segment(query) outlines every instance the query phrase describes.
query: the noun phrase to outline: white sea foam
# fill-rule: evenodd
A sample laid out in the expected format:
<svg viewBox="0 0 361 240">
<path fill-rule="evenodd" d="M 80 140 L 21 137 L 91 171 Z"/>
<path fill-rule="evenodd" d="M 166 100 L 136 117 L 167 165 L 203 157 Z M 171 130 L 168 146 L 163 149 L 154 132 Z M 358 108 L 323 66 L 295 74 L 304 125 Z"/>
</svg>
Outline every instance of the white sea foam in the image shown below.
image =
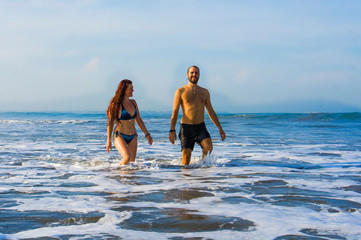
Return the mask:
<svg viewBox="0 0 361 240">
<path fill-rule="evenodd" d="M 70 236 L 74 235 L 73 239 L 90 238 L 106 239 L 108 235 L 120 236 L 125 239 L 168 239 L 173 237 L 223 239 L 274 239 L 281 236 L 292 235 L 322 238 L 322 234 L 340 236 L 349 239 L 361 239 L 361 219 L 360 212 L 361 196 L 359 190 L 360 182 L 361 150 L 356 138 L 359 131 L 353 128 L 345 131 L 353 131 L 356 137 L 340 135 L 332 129 L 323 128 L 319 131 L 332 136 L 334 141 L 327 138 L 319 138 L 310 131 L 304 131 L 305 125 L 293 126 L 290 131 L 303 132 L 303 135 L 292 134 L 286 129 L 269 127 L 260 132 L 257 128 L 264 124 L 247 125 L 240 121 L 248 121 L 248 116 L 227 118 L 225 129 L 233 129 L 224 143 L 219 140 L 217 131 L 209 128 L 214 140 L 214 152 L 202 160 L 200 146 L 195 147 L 189 168 L 182 168 L 179 140 L 175 145 L 169 144 L 167 133 L 160 130 L 170 119 L 161 118 L 143 119 L 152 123 L 149 128 L 155 140 L 151 147 L 139 132 L 138 154 L 136 162 L 124 167 L 118 166 L 122 156 L 114 149 L 109 155 L 105 150 L 106 126 L 102 119 L 60 119 L 0 120 L 0 135 L 5 136 L 0 143 L 0 209 L 6 214 L 25 214 L 31 225 L 31 212 L 82 214 L 98 213 L 99 220 L 95 222 L 78 222 L 66 225 L 60 219 L 38 228 L 24 228 L 0 237 L 11 239 Z M 190 214 L 207 216 L 211 219 L 227 219 L 219 222 L 219 226 L 235 223 L 236 219 L 243 219 L 254 224 L 247 230 L 233 230 L 226 229 L 180 232 L 145 231 L 137 226 L 130 227 L 123 223 L 134 224 L 138 214 L 144 214 L 151 210 L 155 211 L 149 222 L 177 216 L 177 211 L 169 215 L 163 212 L 173 210 L 186 211 L 185 218 Z M 180 216 L 178 222 L 188 226 L 193 224 Z M 307 229 L 311 230 L 317 233 L 308 233 Z"/>
</svg>

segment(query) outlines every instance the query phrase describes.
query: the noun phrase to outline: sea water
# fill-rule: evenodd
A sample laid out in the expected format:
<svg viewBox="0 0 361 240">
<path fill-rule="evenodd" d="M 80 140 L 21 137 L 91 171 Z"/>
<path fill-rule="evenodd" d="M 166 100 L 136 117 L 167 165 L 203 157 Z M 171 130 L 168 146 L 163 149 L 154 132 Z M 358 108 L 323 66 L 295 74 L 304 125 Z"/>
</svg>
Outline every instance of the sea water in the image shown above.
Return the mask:
<svg viewBox="0 0 361 240">
<path fill-rule="evenodd" d="M 143 119 L 155 142 L 150 147 L 140 129 L 136 162 L 126 167 L 118 166 L 122 156 L 114 149 L 109 155 L 106 151 L 106 119 L 103 113 L 0 113 L 0 239 L 221 239 L 361 239 L 361 113 L 266 114 L 219 114 L 219 118 L 227 135 L 225 142 L 220 141 L 218 130 L 207 117 L 206 124 L 213 139 L 214 149 L 212 155 L 200 161 L 201 149 L 196 145 L 189 168 L 182 168 L 179 140 L 173 146 L 169 141 L 170 113 L 143 113 Z"/>
</svg>

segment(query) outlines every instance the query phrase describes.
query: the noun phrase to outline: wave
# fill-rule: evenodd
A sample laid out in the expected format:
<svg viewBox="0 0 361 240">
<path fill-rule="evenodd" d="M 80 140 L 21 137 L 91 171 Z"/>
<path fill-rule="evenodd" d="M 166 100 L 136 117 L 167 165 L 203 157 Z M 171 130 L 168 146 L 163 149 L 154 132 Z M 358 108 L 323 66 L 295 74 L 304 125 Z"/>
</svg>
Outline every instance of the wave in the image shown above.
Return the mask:
<svg viewBox="0 0 361 240">
<path fill-rule="evenodd" d="M 350 112 L 348 113 L 263 113 L 241 114 L 219 114 L 225 118 L 238 118 L 243 120 L 274 121 L 283 121 L 306 122 L 326 122 L 330 121 L 349 122 L 361 122 L 361 112 Z"/>
<path fill-rule="evenodd" d="M 35 118 L 93 118 L 106 117 L 105 113 L 97 112 L 0 112 L 0 117 L 14 117 Z"/>
<path fill-rule="evenodd" d="M 11 123 L 34 124 L 40 123 L 61 124 L 80 124 L 96 122 L 102 121 L 106 121 L 106 115 L 102 113 L 78 113 L 56 112 L 0 112 L 0 123 L 6 123 L 13 124 Z"/>
<path fill-rule="evenodd" d="M 235 118 L 243 120 L 256 121 L 278 121 L 307 122 L 361 122 L 361 112 L 346 112 L 344 113 L 240 113 L 227 113 L 217 114 L 224 119 L 233 119 Z M 0 113 L 0 123 L 42 123 L 65 124 L 79 124 L 97 122 L 106 122 L 106 115 L 103 113 L 65 113 L 29 112 L 9 112 L 5 113 Z M 143 114 L 143 118 L 149 120 L 169 119 L 171 115 L 167 112 L 152 114 L 144 110 Z"/>
<path fill-rule="evenodd" d="M 0 123 L 15 124 L 85 124 L 94 122 L 98 122 L 99 121 L 91 120 L 17 120 L 9 119 L 1 120 L 0 118 Z"/>
</svg>

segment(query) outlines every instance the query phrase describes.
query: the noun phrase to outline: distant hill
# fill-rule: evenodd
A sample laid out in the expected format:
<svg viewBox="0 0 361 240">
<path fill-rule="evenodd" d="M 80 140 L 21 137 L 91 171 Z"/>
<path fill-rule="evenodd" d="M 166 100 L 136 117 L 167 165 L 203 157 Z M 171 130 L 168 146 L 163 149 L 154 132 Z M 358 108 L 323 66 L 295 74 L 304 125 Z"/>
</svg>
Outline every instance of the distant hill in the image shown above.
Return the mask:
<svg viewBox="0 0 361 240">
<path fill-rule="evenodd" d="M 231 104 L 227 105 L 223 103 L 222 104 L 216 103 L 213 104 L 217 112 L 244 112 L 251 113 L 255 112 L 260 113 L 278 113 L 283 112 L 292 113 L 315 112 L 361 112 L 361 108 L 346 104 L 337 102 L 320 100 L 307 100 L 303 101 L 293 101 L 274 103 L 267 103 L 255 105 L 239 105 Z"/>
</svg>

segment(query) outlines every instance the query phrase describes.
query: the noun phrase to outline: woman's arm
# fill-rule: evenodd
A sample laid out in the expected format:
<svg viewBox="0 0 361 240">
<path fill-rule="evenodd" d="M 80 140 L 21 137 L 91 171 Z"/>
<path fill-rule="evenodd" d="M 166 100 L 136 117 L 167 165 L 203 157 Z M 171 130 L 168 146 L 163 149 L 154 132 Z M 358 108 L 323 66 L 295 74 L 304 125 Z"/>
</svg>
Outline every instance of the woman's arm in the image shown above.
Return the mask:
<svg viewBox="0 0 361 240">
<path fill-rule="evenodd" d="M 138 126 L 142 131 L 144 133 L 146 138 L 147 138 L 149 145 L 152 145 L 153 141 L 153 140 L 143 121 L 141 117 L 140 111 L 138 106 L 135 100 L 131 100 L 135 103 L 138 113 L 137 111 L 137 115 L 135 119 Z"/>
<path fill-rule="evenodd" d="M 111 141 L 113 129 L 114 127 L 114 121 L 111 121 L 108 126 L 107 129 L 107 143 L 106 147 L 108 154 L 110 151 L 111 149 L 112 151 L 112 141 Z"/>
</svg>

